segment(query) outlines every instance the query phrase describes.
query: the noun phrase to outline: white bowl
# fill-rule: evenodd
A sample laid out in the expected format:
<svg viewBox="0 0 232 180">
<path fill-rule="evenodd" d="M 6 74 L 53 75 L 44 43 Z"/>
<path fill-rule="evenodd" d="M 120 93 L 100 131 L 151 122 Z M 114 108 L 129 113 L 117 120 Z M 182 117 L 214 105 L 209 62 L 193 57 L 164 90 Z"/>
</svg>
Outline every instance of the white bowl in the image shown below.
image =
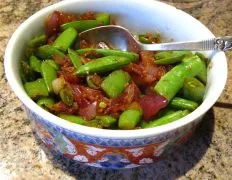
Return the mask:
<svg viewBox="0 0 232 180">
<path fill-rule="evenodd" d="M 19 61 L 23 54 L 26 43 L 43 28 L 45 18 L 53 11 L 57 10 L 74 13 L 80 13 L 88 11 L 103 12 L 109 12 L 118 24 L 130 29 L 133 33 L 144 32 L 152 32 L 159 31 L 165 39 L 172 39 L 177 41 L 205 39 L 215 37 L 203 24 L 186 13 L 173 7 L 157 1 L 151 0 L 144 1 L 138 0 L 87 0 L 70 0 L 68 1 L 63 1 L 43 9 L 33 15 L 20 25 L 11 38 L 6 48 L 4 65 L 7 78 L 10 85 L 15 93 L 23 104 L 30 119 L 32 120 L 33 128 L 41 139 L 52 149 L 57 151 L 75 160 L 94 166 L 112 168 L 125 168 L 138 166 L 145 163 L 151 163 L 163 156 L 164 152 L 171 150 L 176 146 L 182 143 L 193 131 L 204 115 L 218 99 L 225 85 L 227 76 L 227 61 L 224 52 L 214 52 L 210 51 L 205 53 L 210 59 L 210 64 L 208 70 L 208 77 L 207 88 L 204 101 L 195 111 L 181 119 L 165 125 L 149 129 L 131 130 L 108 130 L 93 128 L 71 123 L 60 118 L 46 111 L 38 106 L 26 93 L 20 78 L 19 71 Z"/>
</svg>

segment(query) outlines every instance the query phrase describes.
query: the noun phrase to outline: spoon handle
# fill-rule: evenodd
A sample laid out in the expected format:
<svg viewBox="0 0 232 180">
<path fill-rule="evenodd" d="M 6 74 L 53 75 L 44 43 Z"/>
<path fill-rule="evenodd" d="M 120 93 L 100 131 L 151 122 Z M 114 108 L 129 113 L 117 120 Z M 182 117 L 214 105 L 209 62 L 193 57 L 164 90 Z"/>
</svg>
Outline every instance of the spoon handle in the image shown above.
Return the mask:
<svg viewBox="0 0 232 180">
<path fill-rule="evenodd" d="M 168 43 L 152 44 L 141 44 L 142 51 L 143 50 L 150 50 L 154 51 L 169 50 L 194 50 L 201 51 L 212 50 L 216 50 L 223 51 L 232 50 L 232 36 L 224 36 L 226 37 L 221 37 L 204 40 L 196 41 L 177 42 Z"/>
</svg>

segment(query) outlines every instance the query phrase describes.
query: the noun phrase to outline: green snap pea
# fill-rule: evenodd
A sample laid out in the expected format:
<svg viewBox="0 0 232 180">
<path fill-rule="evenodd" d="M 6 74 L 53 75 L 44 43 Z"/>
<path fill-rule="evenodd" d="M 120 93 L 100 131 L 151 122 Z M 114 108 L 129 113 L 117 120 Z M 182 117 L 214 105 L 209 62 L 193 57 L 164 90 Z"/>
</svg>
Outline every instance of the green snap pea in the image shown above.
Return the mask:
<svg viewBox="0 0 232 180">
<path fill-rule="evenodd" d="M 99 89 L 99 87 L 95 85 L 92 81 L 92 75 L 90 75 L 86 77 L 86 80 L 89 87 L 95 89 Z"/>
<path fill-rule="evenodd" d="M 190 57 L 186 57 L 181 63 L 177 65 L 168 72 L 163 76 L 161 78 L 155 86 L 154 89 L 157 93 L 163 96 L 169 101 L 174 97 L 183 86 L 184 84 L 184 79 L 187 77 L 193 77 L 201 73 L 202 70 L 204 66 L 204 62 L 197 56 L 192 56 Z"/>
<path fill-rule="evenodd" d="M 198 77 L 205 85 L 207 81 L 207 65 L 206 64 L 208 60 L 202 53 L 196 52 L 198 53 L 194 53 L 200 58 L 200 60 L 201 58 L 204 63 L 204 65 L 202 71 L 201 70 L 200 74 L 197 75 L 197 79 Z"/>
<path fill-rule="evenodd" d="M 45 61 L 49 64 L 51 65 L 49 66 L 52 66 L 57 72 L 60 68 L 59 65 L 55 63 L 57 62 L 53 61 L 55 60 L 49 59 Z"/>
<path fill-rule="evenodd" d="M 53 98 L 47 97 L 43 97 L 39 99 L 38 98 L 37 104 L 41 107 L 45 109 L 49 108 L 55 104 L 55 100 Z"/>
<path fill-rule="evenodd" d="M 107 128 L 111 128 L 115 126 L 117 122 L 117 119 L 113 117 L 108 115 L 103 115 L 105 116 L 96 116 L 96 120 L 98 120 L 100 125 L 103 127 Z"/>
<path fill-rule="evenodd" d="M 67 23 L 61 25 L 61 29 L 64 30 L 65 30 L 71 27 L 71 28 L 75 28 L 78 32 L 80 32 L 93 28 L 102 24 L 102 22 L 95 20 L 81 20 L 79 21 L 75 21 Z"/>
<path fill-rule="evenodd" d="M 82 64 L 81 57 L 76 53 L 77 52 L 71 49 L 68 49 L 68 56 L 72 63 L 75 68 L 78 69 Z"/>
<path fill-rule="evenodd" d="M 198 103 L 196 103 L 196 102 L 185 99 L 179 97 L 175 97 L 171 100 L 170 105 L 171 107 L 181 110 L 186 110 L 184 109 L 192 111 L 196 109 L 198 107 Z"/>
<path fill-rule="evenodd" d="M 139 122 L 140 122 L 142 115 L 141 111 L 137 110 L 134 110 L 130 109 L 125 111 L 120 115 L 118 123 L 118 127 L 121 129 L 129 130 L 130 129 L 134 129 Z"/>
<path fill-rule="evenodd" d="M 157 59 L 153 62 L 156 64 L 163 64 L 161 65 L 169 64 L 173 64 L 178 63 L 182 61 L 184 57 L 189 56 L 193 55 L 192 54 L 190 51 L 172 51 L 168 52 L 160 52 L 155 54 L 155 59 Z"/>
<path fill-rule="evenodd" d="M 56 48 L 52 46 L 48 45 L 45 45 L 41 46 L 38 48 L 37 55 L 39 57 L 42 59 L 49 59 L 53 57 L 53 56 L 57 56 L 64 57 L 65 55 L 65 54 Z"/>
<path fill-rule="evenodd" d="M 28 47 L 31 47 L 35 48 L 42 45 L 46 43 L 47 38 L 48 37 L 44 34 L 37 36 L 32 39 L 28 42 Z"/>
<path fill-rule="evenodd" d="M 106 72 L 121 68 L 124 66 L 128 65 L 131 61 L 131 60 L 125 57 L 119 56 L 108 56 L 100 58 L 91 61 L 87 63 L 86 64 L 79 67 L 75 73 L 76 75 L 81 76 L 85 76 L 89 74 L 100 73 Z"/>
<path fill-rule="evenodd" d="M 24 85 L 25 90 L 29 96 L 30 97 L 33 99 L 38 99 L 36 98 L 43 96 L 41 97 L 45 96 L 45 97 L 49 95 L 48 90 L 45 83 L 43 79 L 37 79 L 37 80 L 30 82 L 26 82 Z"/>
<path fill-rule="evenodd" d="M 68 48 L 70 48 L 73 44 L 76 39 L 78 34 L 76 30 L 73 28 L 69 28 L 67 29 L 58 36 L 53 45 L 53 47 L 54 47 L 64 52 L 66 52 Z"/>
<path fill-rule="evenodd" d="M 49 61 L 46 60 L 42 62 L 41 67 L 41 72 L 45 83 L 47 87 L 49 93 L 53 92 L 52 83 L 53 80 L 57 78 L 57 73 L 56 69 L 52 66 L 51 66 Z"/>
<path fill-rule="evenodd" d="M 205 92 L 205 85 L 198 80 L 199 79 L 189 77 L 184 79 L 183 93 L 183 97 L 184 97 L 191 100 L 201 103 L 203 99 Z"/>
<path fill-rule="evenodd" d="M 27 61 L 23 60 L 21 60 L 20 63 L 21 68 L 20 71 L 20 75 L 22 79 L 23 82 L 33 81 L 36 80 L 36 74 L 28 63 Z"/>
<path fill-rule="evenodd" d="M 128 84 L 130 80 L 130 75 L 126 72 L 122 70 L 116 70 L 107 76 L 104 80 L 101 85 L 101 87 L 106 94 L 111 98 L 115 98 L 119 96 L 123 91 L 125 88 L 126 84 Z"/>
<path fill-rule="evenodd" d="M 86 122 L 85 121 L 81 116 L 77 116 L 64 114 L 60 114 L 59 117 L 68 121 L 74 123 L 82 125 Z"/>
<path fill-rule="evenodd" d="M 30 66 L 32 69 L 33 70 L 36 72 L 39 72 L 40 74 L 41 70 L 41 60 L 40 60 L 35 56 L 31 56 L 29 60 Z"/>
<path fill-rule="evenodd" d="M 187 110 L 181 110 L 177 111 L 173 113 L 166 115 L 158 119 L 152 121 L 146 124 L 144 124 L 142 128 L 150 128 L 158 126 L 164 125 L 177 120 L 189 114 L 189 111 Z"/>
<path fill-rule="evenodd" d="M 85 48 L 83 49 L 79 49 L 75 51 L 80 55 L 85 55 L 87 53 L 91 52 L 95 52 L 99 54 L 102 54 L 104 56 L 120 56 L 130 59 L 131 62 L 137 62 L 139 58 L 139 55 L 135 53 L 131 52 L 122 51 L 118 50 L 108 49 L 101 49 L 89 48 Z"/>
<path fill-rule="evenodd" d="M 59 94 L 61 99 L 66 105 L 71 106 L 72 106 L 73 102 L 73 98 L 72 91 L 69 87 L 68 89 L 68 86 L 65 86 L 64 88 L 60 90 Z"/>
<path fill-rule="evenodd" d="M 94 119 L 94 120 L 89 121 L 85 121 L 84 124 L 85 126 L 92 127 L 96 127 L 96 128 L 100 127 L 99 122 L 99 121 Z"/>
<path fill-rule="evenodd" d="M 98 22 L 102 22 L 102 25 L 109 25 L 110 23 L 110 15 L 107 13 L 97 13 L 96 15 L 96 19 Z"/>
</svg>

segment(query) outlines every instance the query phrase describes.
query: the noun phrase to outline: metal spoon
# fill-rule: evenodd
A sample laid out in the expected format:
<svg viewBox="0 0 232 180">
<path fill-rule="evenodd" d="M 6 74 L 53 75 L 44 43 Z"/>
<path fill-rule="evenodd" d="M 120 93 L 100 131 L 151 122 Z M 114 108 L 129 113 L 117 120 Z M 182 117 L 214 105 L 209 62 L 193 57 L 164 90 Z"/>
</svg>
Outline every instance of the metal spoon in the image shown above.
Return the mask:
<svg viewBox="0 0 232 180">
<path fill-rule="evenodd" d="M 196 41 L 173 42 L 168 43 L 146 44 L 140 43 L 134 36 L 134 35 L 129 32 L 129 30 L 121 26 L 115 25 L 109 25 L 107 26 L 101 26 L 87 30 L 79 34 L 80 40 L 85 40 L 90 43 L 93 44 L 97 44 L 100 42 L 104 42 L 108 43 L 114 47 L 115 48 L 128 51 L 132 51 L 137 52 L 142 50 L 155 51 L 180 50 L 194 50 L 198 51 L 215 50 L 225 51 L 228 50 L 232 50 L 232 36 L 228 36 L 215 38 Z"/>
</svg>

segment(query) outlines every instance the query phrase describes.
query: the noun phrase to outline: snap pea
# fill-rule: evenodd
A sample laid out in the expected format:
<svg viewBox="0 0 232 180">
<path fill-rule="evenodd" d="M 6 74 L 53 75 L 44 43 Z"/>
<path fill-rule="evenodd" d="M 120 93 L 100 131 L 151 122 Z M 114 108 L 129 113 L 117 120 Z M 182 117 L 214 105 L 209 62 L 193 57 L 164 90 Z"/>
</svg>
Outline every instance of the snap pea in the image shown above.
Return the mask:
<svg viewBox="0 0 232 180">
<path fill-rule="evenodd" d="M 138 38 L 140 42 L 145 44 L 149 44 L 154 43 L 152 41 L 147 38 L 146 34 L 142 34 L 138 36 Z M 160 34 L 159 33 L 155 33 L 154 35 L 153 33 L 152 39 L 157 40 L 161 39 L 160 38 Z"/>
<path fill-rule="evenodd" d="M 68 48 L 70 48 L 73 44 L 76 39 L 78 34 L 76 30 L 75 29 L 70 27 L 70 28 L 67 29 L 59 35 L 53 44 L 53 48 L 54 47 L 64 52 L 66 52 Z"/>
<path fill-rule="evenodd" d="M 203 70 L 204 66 L 204 62 L 197 56 L 193 56 L 189 57 L 186 57 L 181 63 L 177 65 L 168 72 L 163 76 L 161 78 L 155 86 L 154 89 L 157 93 L 163 96 L 169 101 L 176 95 L 179 90 L 183 87 L 184 83 L 184 79 L 187 77 L 193 77 L 199 74 Z"/>
<path fill-rule="evenodd" d="M 40 107 L 45 108 L 43 109 L 49 108 L 55 104 L 55 100 L 53 98 L 47 97 L 43 97 L 39 99 L 38 99 L 37 103 Z"/>
<path fill-rule="evenodd" d="M 130 80 L 130 75 L 126 72 L 122 70 L 117 70 L 115 71 L 114 71 L 105 78 L 101 85 L 101 87 L 106 94 L 111 98 L 115 98 L 119 96 L 123 91 L 125 88 L 126 84 L 128 84 Z"/>
<path fill-rule="evenodd" d="M 35 99 L 42 96 L 47 96 L 49 95 L 48 90 L 45 83 L 43 79 L 37 79 L 37 80 L 30 82 L 26 82 L 24 85 L 25 90 L 29 96 L 30 97 L 33 99 Z"/>
<path fill-rule="evenodd" d="M 169 64 L 174 64 L 182 61 L 184 57 L 189 56 L 190 56 L 193 54 L 189 51 L 171 51 L 169 52 L 160 52 L 155 54 L 155 59 L 157 59 L 153 62 L 156 64 L 160 64 L 162 65 Z"/>
<path fill-rule="evenodd" d="M 207 81 L 207 67 L 206 62 L 207 64 L 207 59 L 203 54 L 196 52 L 198 53 L 194 53 L 204 62 L 204 65 L 203 70 L 197 75 L 197 79 L 198 77 L 205 85 Z"/>
<path fill-rule="evenodd" d="M 198 107 L 198 103 L 196 103 L 196 102 L 185 99 L 179 97 L 175 97 L 171 100 L 170 105 L 171 107 L 181 110 L 186 110 L 184 109 L 192 111 L 196 109 Z"/>
<path fill-rule="evenodd" d="M 33 70 L 36 72 L 39 72 L 40 74 L 41 70 L 41 60 L 40 60 L 35 56 L 31 56 L 29 60 L 30 66 L 32 69 Z"/>
<path fill-rule="evenodd" d="M 96 16 L 96 20 L 102 23 L 102 25 L 109 25 L 110 23 L 110 15 L 107 13 L 97 13 Z"/>
<path fill-rule="evenodd" d="M 44 45 L 42 46 L 41 46 L 38 48 L 37 55 L 39 57 L 42 59 L 49 59 L 56 55 L 57 56 L 64 57 L 65 55 L 65 54 L 56 48 L 52 46 L 48 45 Z"/>
<path fill-rule="evenodd" d="M 73 99 L 72 90 L 67 86 L 64 87 L 64 88 L 60 90 L 59 94 L 62 101 L 69 106 L 71 106 L 73 103 Z"/>
<path fill-rule="evenodd" d="M 86 121 L 85 120 L 84 125 L 90 127 L 94 127 L 98 128 L 99 127 L 100 129 L 101 125 L 100 127 L 99 122 L 98 120 L 92 120 L 90 121 Z"/>
<path fill-rule="evenodd" d="M 50 67 L 51 66 L 57 71 L 61 68 L 59 67 L 58 63 L 57 65 L 55 61 L 51 59 L 47 59 L 46 61 L 49 65 L 50 63 Z"/>
<path fill-rule="evenodd" d="M 129 130 L 130 129 L 134 129 L 139 122 L 140 122 L 142 115 L 141 111 L 137 110 L 130 109 L 125 111 L 120 115 L 118 123 L 118 127 L 121 129 Z"/>
<path fill-rule="evenodd" d="M 68 56 L 72 63 L 75 68 L 78 69 L 82 64 L 81 57 L 76 53 L 77 52 L 71 49 L 68 49 Z"/>
<path fill-rule="evenodd" d="M 70 115 L 64 114 L 60 114 L 59 117 L 68 121 L 74 123 L 82 125 L 86 122 L 85 121 L 81 116 Z"/>
<path fill-rule="evenodd" d="M 49 93 L 53 92 L 52 83 L 53 80 L 57 78 L 56 72 L 57 73 L 56 69 L 51 66 L 49 61 L 46 60 L 42 62 L 41 67 L 41 72 L 45 83 L 47 87 Z"/>
<path fill-rule="evenodd" d="M 205 85 L 198 80 L 199 79 L 189 77 L 184 79 L 183 92 L 183 97 L 200 103 L 202 102 L 205 92 Z"/>
<path fill-rule="evenodd" d="M 148 123 L 143 125 L 142 128 L 150 128 L 154 127 L 159 126 L 170 123 L 171 122 L 175 121 L 189 114 L 189 111 L 187 110 L 181 110 L 177 111 L 173 113 L 166 115 L 158 119 L 152 121 Z"/>
<path fill-rule="evenodd" d="M 93 28 L 102 24 L 100 21 L 94 20 L 82 20 L 78 21 L 75 21 L 67 23 L 61 25 L 61 29 L 64 30 L 65 30 L 71 27 L 71 28 L 75 28 L 78 32 L 80 32 Z"/>
<path fill-rule="evenodd" d="M 81 76 L 85 76 L 89 74 L 97 73 L 101 73 L 110 71 L 121 68 L 122 67 L 128 65 L 131 61 L 131 60 L 125 57 L 119 56 L 107 56 L 105 57 L 99 58 L 91 61 L 87 63 L 86 64 L 79 67 L 75 73 L 76 75 Z"/>
<path fill-rule="evenodd" d="M 91 52 L 95 52 L 99 54 L 102 54 L 104 56 L 120 56 L 130 59 L 131 62 L 137 62 L 139 57 L 139 55 L 135 53 L 131 52 L 122 51 L 118 50 L 108 49 L 101 49 L 89 48 L 85 48 L 83 49 L 79 49 L 75 51 L 80 55 L 85 55 L 87 53 Z"/>
<path fill-rule="evenodd" d="M 111 128 L 115 126 L 116 125 L 117 119 L 112 116 L 106 115 L 102 116 L 96 116 L 96 120 L 98 120 L 100 125 L 103 127 L 107 128 Z"/>
<path fill-rule="evenodd" d="M 42 45 L 46 43 L 47 38 L 48 37 L 44 34 L 37 36 L 32 39 L 28 42 L 28 47 L 31 47 L 35 48 Z"/>
</svg>

